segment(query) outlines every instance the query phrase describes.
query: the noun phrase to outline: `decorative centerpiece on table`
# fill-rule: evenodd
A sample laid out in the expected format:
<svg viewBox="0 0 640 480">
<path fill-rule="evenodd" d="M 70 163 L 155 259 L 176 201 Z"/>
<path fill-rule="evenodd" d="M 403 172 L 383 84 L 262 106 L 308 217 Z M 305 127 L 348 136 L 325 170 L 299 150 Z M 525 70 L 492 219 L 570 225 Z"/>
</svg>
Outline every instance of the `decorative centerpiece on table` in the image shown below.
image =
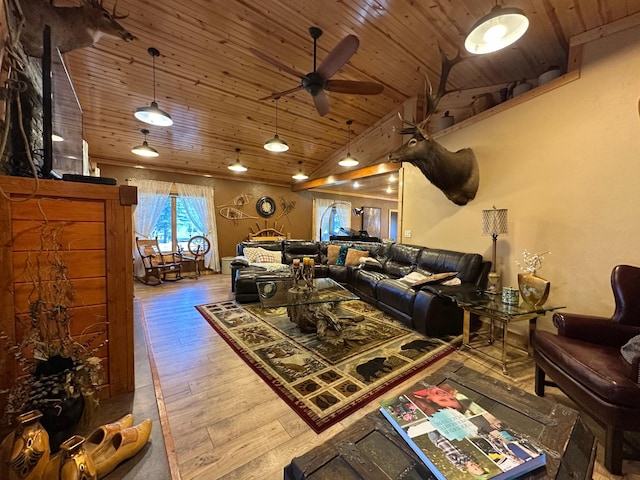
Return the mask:
<svg viewBox="0 0 640 480">
<path fill-rule="evenodd" d="M 536 273 L 542 266 L 544 256 L 551 253 L 550 251 L 535 254 L 531 254 L 528 250 L 524 250 L 523 255 L 523 262 L 516 261 L 516 265 L 522 270 L 522 273 L 518 273 L 518 285 L 521 296 L 524 301 L 534 306 L 542 306 L 546 301 L 550 291 L 550 281 L 540 277 Z"/>
<path fill-rule="evenodd" d="M 54 228 L 45 223 L 40 231 L 41 248 L 34 258 L 28 258 L 25 264 L 25 278 L 32 283 L 32 292 L 29 298 L 29 309 L 28 318 L 17 320 L 23 325 L 18 330 L 15 342 L 4 333 L 0 333 L 0 342 L 8 346 L 16 361 L 18 374 L 15 385 L 10 389 L 1 393 L 8 394 L 3 420 L 8 425 L 15 424 L 18 416 L 33 409 L 43 413 L 39 421 L 49 434 L 51 451 L 55 451 L 61 443 L 72 435 L 87 406 L 90 413 L 98 401 L 98 392 L 103 383 L 103 367 L 97 353 L 104 345 L 103 332 L 93 333 L 88 332 L 94 325 L 87 327 L 77 342 L 71 335 L 72 308 L 75 300 L 75 291 L 69 276 L 68 267 L 61 257 L 59 239 L 60 227 Z"/>
<path fill-rule="evenodd" d="M 313 282 L 314 276 L 315 261 L 313 258 L 305 257 L 302 259 L 294 259 L 291 266 L 292 278 L 293 278 L 295 287 L 299 287 L 299 282 L 302 280 L 309 291 L 314 288 Z"/>
</svg>

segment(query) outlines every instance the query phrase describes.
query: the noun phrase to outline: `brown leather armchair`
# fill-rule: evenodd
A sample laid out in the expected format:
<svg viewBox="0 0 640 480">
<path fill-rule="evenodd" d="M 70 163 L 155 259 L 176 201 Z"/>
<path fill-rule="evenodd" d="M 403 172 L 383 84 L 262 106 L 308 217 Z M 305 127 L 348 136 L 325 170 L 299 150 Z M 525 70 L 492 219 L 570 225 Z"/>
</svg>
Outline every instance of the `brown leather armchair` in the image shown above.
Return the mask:
<svg viewBox="0 0 640 480">
<path fill-rule="evenodd" d="M 538 396 L 544 396 L 545 385 L 557 386 L 584 412 L 605 428 L 605 467 L 613 474 L 620 475 L 622 471 L 624 431 L 640 431 L 640 358 L 636 358 L 629 364 L 621 354 L 621 348 L 629 339 L 640 334 L 640 268 L 620 264 L 612 270 L 611 281 L 615 302 L 615 311 L 612 318 L 607 318 L 567 313 L 554 313 L 553 321 L 558 330 L 557 334 L 537 330 L 533 336 L 533 356 L 536 364 L 535 391 Z M 545 374 L 551 378 L 552 382 L 545 381 Z"/>
</svg>

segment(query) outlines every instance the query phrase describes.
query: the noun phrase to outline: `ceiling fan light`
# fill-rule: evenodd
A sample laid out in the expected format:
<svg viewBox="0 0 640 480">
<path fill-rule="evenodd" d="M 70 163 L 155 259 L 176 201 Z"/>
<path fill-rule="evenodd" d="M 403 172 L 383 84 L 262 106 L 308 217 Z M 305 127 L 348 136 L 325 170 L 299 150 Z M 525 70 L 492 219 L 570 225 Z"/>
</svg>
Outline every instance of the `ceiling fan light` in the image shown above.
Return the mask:
<svg viewBox="0 0 640 480">
<path fill-rule="evenodd" d="M 494 52 L 504 48 L 512 44 L 522 37 L 527 30 L 529 25 L 528 19 L 521 9 L 512 7 L 501 7 L 497 5 L 492 8 L 491 12 L 479 20 L 472 28 L 465 40 L 465 49 L 472 54 L 485 54 Z"/>
<path fill-rule="evenodd" d="M 278 134 L 276 133 L 273 138 L 264 143 L 264 149 L 273 152 L 284 152 L 290 149 L 287 143 L 279 138 Z"/>
<path fill-rule="evenodd" d="M 149 146 L 147 141 L 145 140 L 142 145 L 137 146 L 132 149 L 131 152 L 137 155 L 145 157 L 158 157 L 159 155 L 158 151 Z"/>
<path fill-rule="evenodd" d="M 345 157 L 337 163 L 339 165 L 343 167 L 351 167 L 355 166 L 359 164 L 359 161 L 353 157 L 352 157 L 350 153 L 348 153 L 346 157 Z"/>
<path fill-rule="evenodd" d="M 139 107 L 134 114 L 137 119 L 143 122 L 156 126 L 170 126 L 174 123 L 169 114 L 160 109 L 155 101 L 152 101 L 150 105 L 151 106 Z"/>
</svg>

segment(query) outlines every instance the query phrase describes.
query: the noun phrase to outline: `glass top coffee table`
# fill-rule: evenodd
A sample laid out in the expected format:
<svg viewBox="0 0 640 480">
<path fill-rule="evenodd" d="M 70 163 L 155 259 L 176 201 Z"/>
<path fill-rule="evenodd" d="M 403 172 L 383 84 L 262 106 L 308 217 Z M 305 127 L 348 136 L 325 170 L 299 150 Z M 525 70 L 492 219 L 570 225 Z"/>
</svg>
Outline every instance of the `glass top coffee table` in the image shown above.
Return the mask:
<svg viewBox="0 0 640 480">
<path fill-rule="evenodd" d="M 343 327 L 343 318 L 336 316 L 333 311 L 337 303 L 352 300 L 359 300 L 357 296 L 330 278 L 317 278 L 313 280 L 313 288 L 308 288 L 302 281 L 299 286 L 295 285 L 293 279 L 287 278 L 261 281 L 256 282 L 260 303 L 262 308 L 286 307 L 290 320 L 297 324 L 301 331 L 305 333 L 315 332 L 321 337 L 325 335 L 327 327 L 339 332 Z"/>
<path fill-rule="evenodd" d="M 440 294 L 453 300 L 464 311 L 463 322 L 463 347 L 469 349 L 494 344 L 494 323 L 499 323 L 502 331 L 502 346 L 501 359 L 503 374 L 508 375 L 507 365 L 510 361 L 508 359 L 508 346 L 524 354 L 514 361 L 531 356 L 530 340 L 533 332 L 536 328 L 537 318 L 555 310 L 561 309 L 566 307 L 550 304 L 532 305 L 523 301 L 518 305 L 510 305 L 503 302 L 500 295 L 472 292 L 450 293 L 439 292 Z M 529 320 L 529 326 L 527 346 L 524 350 L 513 344 L 508 342 L 508 325 L 513 322 L 525 321 Z M 475 314 L 482 318 L 488 319 L 490 325 L 489 338 L 483 338 L 472 343 L 470 337 L 471 314 Z"/>
</svg>

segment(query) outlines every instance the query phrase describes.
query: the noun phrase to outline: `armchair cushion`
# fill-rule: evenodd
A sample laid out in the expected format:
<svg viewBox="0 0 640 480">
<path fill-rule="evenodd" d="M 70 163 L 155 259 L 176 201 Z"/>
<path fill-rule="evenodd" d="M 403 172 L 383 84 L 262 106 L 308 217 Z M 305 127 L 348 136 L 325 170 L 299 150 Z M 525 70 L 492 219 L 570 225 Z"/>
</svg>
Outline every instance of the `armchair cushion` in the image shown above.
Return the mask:
<svg viewBox="0 0 640 480">
<path fill-rule="evenodd" d="M 538 330 L 534 334 L 535 355 L 545 355 L 549 362 L 564 370 L 569 378 L 581 385 L 588 385 L 591 392 L 610 404 L 626 406 L 636 408 L 640 403 L 640 390 L 636 381 L 632 380 L 629 375 L 629 366 L 623 361 L 618 348 L 605 345 L 599 345 L 572 338 L 559 336 L 552 333 Z"/>
</svg>

